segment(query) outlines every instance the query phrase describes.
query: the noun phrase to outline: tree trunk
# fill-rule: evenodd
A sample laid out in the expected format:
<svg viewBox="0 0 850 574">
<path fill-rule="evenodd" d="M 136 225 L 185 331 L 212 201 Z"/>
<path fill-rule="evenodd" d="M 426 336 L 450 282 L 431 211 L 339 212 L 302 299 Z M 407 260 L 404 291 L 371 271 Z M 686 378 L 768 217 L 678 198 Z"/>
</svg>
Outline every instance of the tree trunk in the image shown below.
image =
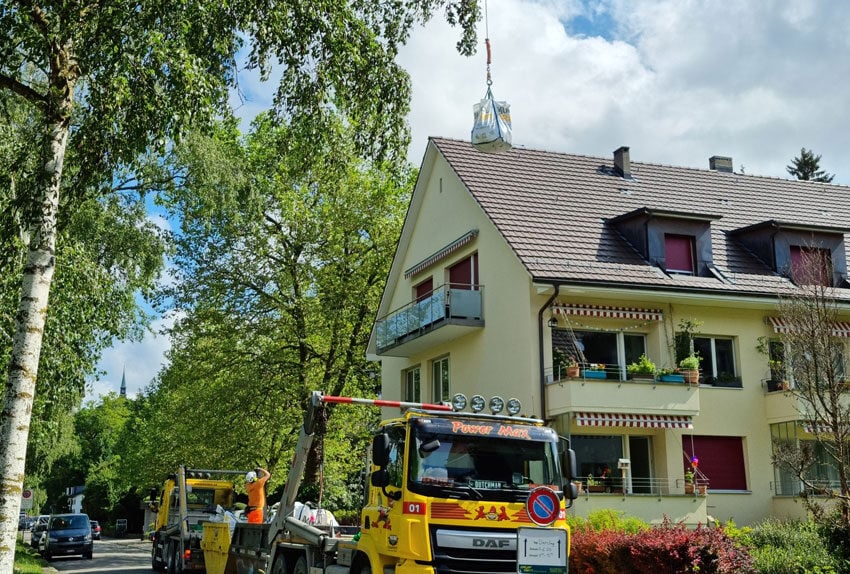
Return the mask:
<svg viewBox="0 0 850 574">
<path fill-rule="evenodd" d="M 0 574 L 9 574 L 13 571 L 14 551 L 24 478 L 28 436 L 50 289 L 55 267 L 56 227 L 62 171 L 68 136 L 68 123 L 64 114 L 57 114 L 51 122 L 46 149 L 46 160 L 44 166 L 44 183 L 37 203 L 39 210 L 24 268 L 20 301 L 15 321 L 15 329 L 2 412 L 0 416 Z"/>
</svg>

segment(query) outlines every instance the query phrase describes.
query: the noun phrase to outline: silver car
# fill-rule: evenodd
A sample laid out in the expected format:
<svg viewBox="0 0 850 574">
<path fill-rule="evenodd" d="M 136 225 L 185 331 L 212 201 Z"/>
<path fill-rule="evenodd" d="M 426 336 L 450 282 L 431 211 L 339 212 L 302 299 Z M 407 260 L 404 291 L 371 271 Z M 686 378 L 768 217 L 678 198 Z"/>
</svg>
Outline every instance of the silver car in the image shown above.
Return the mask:
<svg viewBox="0 0 850 574">
<path fill-rule="evenodd" d="M 38 548 L 38 544 L 47 527 L 50 516 L 48 515 L 39 515 L 34 522 L 31 529 L 31 538 L 30 545 L 34 548 Z"/>
</svg>

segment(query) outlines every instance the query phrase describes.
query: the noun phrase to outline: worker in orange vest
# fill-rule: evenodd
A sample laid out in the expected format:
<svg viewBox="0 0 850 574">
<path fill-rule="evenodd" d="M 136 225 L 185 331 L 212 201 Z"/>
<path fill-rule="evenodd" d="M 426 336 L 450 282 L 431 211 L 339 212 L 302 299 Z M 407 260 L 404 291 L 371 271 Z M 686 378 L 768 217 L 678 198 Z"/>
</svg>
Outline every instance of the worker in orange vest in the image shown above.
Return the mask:
<svg viewBox="0 0 850 574">
<path fill-rule="evenodd" d="M 246 474 L 246 488 L 248 496 L 248 505 L 246 509 L 247 523 L 263 523 L 264 519 L 264 511 L 266 504 L 265 484 L 270 477 L 270 473 L 266 470 L 258 467 L 255 471 L 251 471 Z"/>
</svg>

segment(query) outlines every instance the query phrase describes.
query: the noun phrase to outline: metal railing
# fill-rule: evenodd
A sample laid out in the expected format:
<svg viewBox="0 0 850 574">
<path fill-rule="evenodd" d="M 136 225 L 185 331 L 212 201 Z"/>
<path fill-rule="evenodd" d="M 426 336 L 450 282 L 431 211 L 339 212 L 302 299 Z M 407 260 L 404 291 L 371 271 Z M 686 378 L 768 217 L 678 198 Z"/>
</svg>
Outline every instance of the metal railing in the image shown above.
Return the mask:
<svg viewBox="0 0 850 574">
<path fill-rule="evenodd" d="M 799 480 L 793 479 L 786 481 L 771 481 L 770 487 L 774 494 L 780 496 L 802 496 L 829 497 L 840 493 L 840 482 L 837 480 L 817 480 L 809 481 L 811 486 L 807 485 Z"/>
<path fill-rule="evenodd" d="M 479 285 L 469 286 L 443 285 L 434 289 L 428 296 L 405 305 L 376 321 L 376 344 L 379 349 L 384 349 L 410 338 L 421 335 L 437 327 L 449 319 L 482 319 L 483 286 Z"/>
<path fill-rule="evenodd" d="M 667 496 L 683 496 L 706 495 L 709 483 L 707 479 L 696 478 L 693 491 L 688 492 L 687 484 L 683 478 L 655 477 L 627 477 L 625 483 L 626 487 L 624 493 L 622 476 L 611 476 L 605 478 L 597 477 L 586 477 L 575 480 L 576 484 L 581 483 L 581 495 L 603 494 Z"/>
</svg>

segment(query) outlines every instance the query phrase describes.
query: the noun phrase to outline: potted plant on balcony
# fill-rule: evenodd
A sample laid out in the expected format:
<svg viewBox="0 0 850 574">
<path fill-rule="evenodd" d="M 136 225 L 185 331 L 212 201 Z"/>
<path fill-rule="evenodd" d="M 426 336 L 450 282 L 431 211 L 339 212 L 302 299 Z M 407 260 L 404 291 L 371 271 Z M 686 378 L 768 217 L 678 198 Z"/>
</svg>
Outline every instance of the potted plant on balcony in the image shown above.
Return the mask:
<svg viewBox="0 0 850 574">
<path fill-rule="evenodd" d="M 604 486 L 600 480 L 595 478 L 592 474 L 589 474 L 586 483 L 588 492 L 604 492 Z"/>
<path fill-rule="evenodd" d="M 684 358 L 679 362 L 679 371 L 683 376 L 685 382 L 690 384 L 697 383 L 699 379 L 699 357 L 695 354 L 692 353 Z"/>
<path fill-rule="evenodd" d="M 563 372 L 566 377 L 574 378 L 579 376 L 579 365 L 575 358 L 559 348 L 554 348 L 553 352 L 555 371 L 558 376 Z"/>
<path fill-rule="evenodd" d="M 584 369 L 583 376 L 586 378 L 591 378 L 604 379 L 608 377 L 605 370 L 606 366 L 604 363 L 589 363 L 587 368 Z"/>
<path fill-rule="evenodd" d="M 694 482 L 695 478 L 695 472 L 691 469 L 687 469 L 684 476 L 685 480 L 684 486 L 685 490 L 685 494 L 694 494 L 695 490 L 695 486 Z"/>
<path fill-rule="evenodd" d="M 685 382 L 684 376 L 675 369 L 667 368 L 663 368 L 658 371 L 658 380 L 662 382 L 681 383 Z"/>
<path fill-rule="evenodd" d="M 647 380 L 654 381 L 657 369 L 655 364 L 643 353 L 638 360 L 627 365 L 627 372 L 633 380 Z"/>
</svg>

